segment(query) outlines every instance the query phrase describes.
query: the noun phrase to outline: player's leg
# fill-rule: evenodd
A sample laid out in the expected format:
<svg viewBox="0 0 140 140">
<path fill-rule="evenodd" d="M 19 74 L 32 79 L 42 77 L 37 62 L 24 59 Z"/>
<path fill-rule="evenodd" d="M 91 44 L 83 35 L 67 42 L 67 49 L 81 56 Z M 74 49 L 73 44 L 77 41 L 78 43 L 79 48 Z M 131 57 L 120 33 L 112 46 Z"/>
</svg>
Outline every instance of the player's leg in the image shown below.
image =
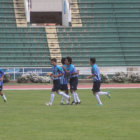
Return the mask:
<svg viewBox="0 0 140 140">
<path fill-rule="evenodd" d="M 67 84 L 63 84 L 62 86 L 61 84 L 61 91 L 63 91 L 67 96 L 68 94 L 68 88 Z M 65 100 L 66 104 L 69 104 L 69 99 L 64 98 L 64 96 L 62 96 L 61 104 L 63 105 Z"/>
<path fill-rule="evenodd" d="M 98 94 L 99 95 L 106 95 L 110 100 L 111 97 L 110 92 L 106 92 L 100 91 L 100 85 L 101 85 L 99 81 L 97 84 L 98 84 L 97 87 L 98 88 L 99 88 L 98 90 L 97 88 Z"/>
<path fill-rule="evenodd" d="M 100 81 L 96 81 L 95 83 L 94 81 L 92 92 L 93 90 L 93 93 L 98 103 L 98 105 L 102 105 L 102 103 L 99 96 L 98 92 L 100 92 Z"/>
<path fill-rule="evenodd" d="M 76 104 L 80 104 L 81 102 L 81 101 L 79 97 L 77 92 L 75 91 L 76 100 Z"/>
<path fill-rule="evenodd" d="M 53 103 L 55 96 L 56 87 L 55 86 L 55 81 L 53 81 L 53 87 L 51 91 L 50 102 L 45 104 L 48 106 L 51 106 Z"/>
<path fill-rule="evenodd" d="M 61 91 L 64 91 L 65 94 L 68 95 L 68 86 L 66 85 L 62 85 L 61 87 Z M 63 95 L 62 97 L 61 104 L 63 105 L 65 100 L 66 104 L 69 104 L 69 99 L 66 99 Z"/>
<path fill-rule="evenodd" d="M 70 100 L 70 96 L 61 91 L 60 92 L 61 87 L 60 80 L 57 80 L 55 86 L 56 92 L 63 97 L 65 98 L 63 99 Z"/>
<path fill-rule="evenodd" d="M 107 95 L 109 93 L 107 92 L 103 92 L 101 91 L 97 93 L 100 95 Z"/>
<path fill-rule="evenodd" d="M 71 78 L 70 81 L 70 91 L 72 95 L 73 99 L 72 103 L 70 104 L 75 104 L 76 102 L 76 96 L 74 90 L 74 78 Z"/>
<path fill-rule="evenodd" d="M 63 97 L 65 97 L 63 98 L 69 101 L 70 101 L 70 96 L 59 90 L 56 92 Z"/>
<path fill-rule="evenodd" d="M 59 104 L 63 105 L 64 103 L 64 99 L 65 99 L 62 95 L 61 103 Z M 61 91 L 65 90 L 63 89 L 63 85 L 61 83 Z"/>
<path fill-rule="evenodd" d="M 53 91 L 51 92 L 50 105 L 52 105 L 55 97 L 55 93 Z"/>
<path fill-rule="evenodd" d="M 64 103 L 65 98 L 62 96 L 61 103 L 62 106 Z"/>
<path fill-rule="evenodd" d="M 81 102 L 79 97 L 76 91 L 77 91 L 78 82 L 78 78 L 76 77 L 75 76 L 74 87 L 74 91 L 76 100 L 76 104 L 80 104 Z"/>
<path fill-rule="evenodd" d="M 55 96 L 55 92 L 53 91 L 51 91 L 50 102 L 45 104 L 48 106 L 51 106 L 53 103 Z"/>
<path fill-rule="evenodd" d="M 75 104 L 76 102 L 76 97 L 75 93 L 73 89 L 70 89 L 71 95 L 72 93 L 73 100 L 71 104 Z"/>
<path fill-rule="evenodd" d="M 0 94 L 4 101 L 5 103 L 7 100 L 7 99 L 5 95 L 5 93 L 4 95 L 2 91 L 3 87 L 4 86 L 0 86 Z"/>
<path fill-rule="evenodd" d="M 67 84 L 64 86 L 65 94 L 68 95 L 69 95 L 68 85 Z M 69 100 L 67 100 L 65 99 L 67 106 L 69 104 Z"/>
<path fill-rule="evenodd" d="M 102 103 L 98 94 L 98 92 L 93 92 L 94 95 L 98 103 L 98 105 L 102 105 Z"/>
<path fill-rule="evenodd" d="M 100 91 L 99 93 L 98 91 L 98 95 L 107 95 L 108 98 L 111 98 L 110 92 L 104 92 Z"/>
</svg>

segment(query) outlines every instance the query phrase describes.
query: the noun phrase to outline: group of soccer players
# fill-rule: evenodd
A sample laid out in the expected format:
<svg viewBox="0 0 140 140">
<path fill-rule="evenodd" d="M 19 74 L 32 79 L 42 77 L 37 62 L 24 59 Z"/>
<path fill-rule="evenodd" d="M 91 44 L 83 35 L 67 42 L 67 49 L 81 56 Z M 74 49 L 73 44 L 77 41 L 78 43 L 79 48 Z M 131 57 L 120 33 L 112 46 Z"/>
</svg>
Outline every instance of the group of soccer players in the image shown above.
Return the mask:
<svg viewBox="0 0 140 140">
<path fill-rule="evenodd" d="M 51 63 L 53 67 L 52 68 L 52 73 L 49 75 L 52 77 L 53 81 L 53 89 L 52 87 L 50 102 L 45 104 L 48 106 L 50 106 L 54 103 L 53 102 L 55 96 L 54 92 L 55 92 L 62 96 L 61 105 L 62 103 L 63 105 L 65 100 L 66 104 L 70 104 L 70 97 L 68 94 L 68 81 L 70 81 L 70 91 L 72 95 L 73 99 L 72 103 L 71 104 L 80 104 L 81 102 L 78 95 L 76 91 L 77 90 L 78 82 L 78 77 L 79 71 L 77 70 L 76 69 L 72 63 L 72 58 L 70 57 L 65 57 L 67 58 L 62 58 L 61 63 L 62 61 L 62 67 L 58 66 L 57 63 L 57 59 L 55 58 L 51 59 Z"/>
<path fill-rule="evenodd" d="M 72 103 L 71 104 L 76 104 L 76 105 L 81 103 L 80 99 L 76 91 L 77 91 L 78 82 L 78 78 L 79 70 L 76 70 L 76 69 L 72 63 L 72 58 L 70 57 L 65 57 L 67 58 L 62 58 L 61 63 L 62 61 L 62 67 L 58 66 L 57 63 L 57 59 L 55 58 L 51 59 L 51 63 L 53 67 L 52 68 L 52 73 L 48 75 L 51 76 L 53 80 L 53 89 L 52 87 L 50 102 L 45 104 L 48 106 L 51 106 L 53 103 L 55 95 L 54 92 L 55 92 L 62 96 L 61 104 L 65 104 L 64 103 L 65 100 L 66 104 L 70 104 L 70 96 L 68 94 L 68 80 L 70 84 L 70 91 L 72 95 L 73 99 Z M 96 64 L 96 59 L 94 58 L 90 58 L 90 63 L 92 68 L 91 69 L 91 75 L 86 78 L 88 79 L 93 78 L 93 88 L 92 90 L 95 97 L 97 101 L 99 106 L 103 105 L 100 99 L 99 95 L 107 95 L 108 98 L 110 98 L 110 93 L 108 92 L 101 92 L 100 89 L 101 81 L 100 72 L 98 67 Z"/>
<path fill-rule="evenodd" d="M 51 106 L 53 103 L 55 96 L 55 92 L 62 96 L 61 104 L 63 105 L 64 103 L 74 105 L 72 104 L 76 104 L 76 105 L 81 103 L 81 101 L 76 91 L 77 91 L 78 81 L 79 70 L 76 70 L 75 66 L 72 63 L 72 58 L 70 57 L 65 57 L 67 58 L 62 58 L 61 63 L 62 61 L 62 67 L 58 65 L 57 64 L 57 60 L 56 58 L 52 58 L 51 60 L 52 68 L 52 73 L 48 75 L 51 76 L 53 80 L 53 87 L 51 91 L 51 97 L 49 103 L 46 103 L 47 106 Z M 86 78 L 88 79 L 93 78 L 93 89 L 92 87 L 93 94 L 95 97 L 97 101 L 99 106 L 103 105 L 102 104 L 101 100 L 99 95 L 106 95 L 110 100 L 110 92 L 104 92 L 100 91 L 101 80 L 100 73 L 98 66 L 96 64 L 96 59 L 94 58 L 90 58 L 91 71 L 91 75 Z M 5 95 L 4 95 L 2 91 L 3 87 L 3 83 L 4 73 L 1 69 L 0 71 L 0 93 L 5 103 L 7 100 L 7 99 Z M 70 100 L 71 96 L 69 96 L 68 91 L 68 83 L 70 83 L 70 91 L 72 95 L 73 99 L 73 100 L 70 104 Z"/>
</svg>

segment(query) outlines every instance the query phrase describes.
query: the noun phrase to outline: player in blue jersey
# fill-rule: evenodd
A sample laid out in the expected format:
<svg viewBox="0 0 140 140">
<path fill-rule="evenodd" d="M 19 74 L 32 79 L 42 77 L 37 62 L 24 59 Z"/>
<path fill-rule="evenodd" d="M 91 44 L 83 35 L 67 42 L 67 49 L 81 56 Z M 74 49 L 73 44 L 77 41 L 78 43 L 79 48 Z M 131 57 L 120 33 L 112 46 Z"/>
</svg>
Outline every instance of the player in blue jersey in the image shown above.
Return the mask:
<svg viewBox="0 0 140 140">
<path fill-rule="evenodd" d="M 101 81 L 100 72 L 98 66 L 96 64 L 96 59 L 94 58 L 90 58 L 90 63 L 92 67 L 91 70 L 92 75 L 88 76 L 87 79 L 93 78 L 93 89 L 92 90 L 95 97 L 97 101 L 99 106 L 103 105 L 102 104 L 101 100 L 100 99 L 99 95 L 108 95 L 106 96 L 110 98 L 110 93 L 108 92 L 101 92 L 100 89 Z"/>
<path fill-rule="evenodd" d="M 79 97 L 76 91 L 77 90 L 78 82 L 78 77 L 79 71 L 76 71 L 76 69 L 72 63 L 72 58 L 71 57 L 67 57 L 65 61 L 66 65 L 66 72 L 68 75 L 70 79 L 70 90 L 73 97 L 73 101 L 72 104 L 80 104 L 81 102 Z"/>
<path fill-rule="evenodd" d="M 58 66 L 57 64 L 57 60 L 58 59 L 55 58 L 51 59 L 51 63 L 53 67 L 52 68 L 52 72 L 50 76 L 52 77 L 53 81 L 53 89 L 52 87 L 50 102 L 45 105 L 50 106 L 54 103 L 53 102 L 55 96 L 54 92 L 58 93 L 60 95 L 66 99 L 66 100 L 70 100 L 70 96 L 66 95 L 64 92 L 60 92 L 61 86 L 60 82 L 61 76 L 65 75 L 64 74 L 64 72 L 62 68 L 63 67 Z"/>
<path fill-rule="evenodd" d="M 0 72 L 0 94 L 2 97 L 5 103 L 7 100 L 7 99 L 5 95 L 4 95 L 2 91 L 3 89 L 3 83 L 4 73 L 1 69 Z"/>
<path fill-rule="evenodd" d="M 61 91 L 62 91 L 66 92 L 64 93 L 68 95 L 68 77 L 65 71 L 64 70 L 64 74 L 61 78 Z M 66 69 L 65 60 L 67 58 L 62 58 L 61 61 L 63 70 Z M 63 106 L 64 102 L 64 97 L 62 97 L 61 103 Z M 66 100 L 66 104 L 69 104 L 68 100 Z"/>
</svg>

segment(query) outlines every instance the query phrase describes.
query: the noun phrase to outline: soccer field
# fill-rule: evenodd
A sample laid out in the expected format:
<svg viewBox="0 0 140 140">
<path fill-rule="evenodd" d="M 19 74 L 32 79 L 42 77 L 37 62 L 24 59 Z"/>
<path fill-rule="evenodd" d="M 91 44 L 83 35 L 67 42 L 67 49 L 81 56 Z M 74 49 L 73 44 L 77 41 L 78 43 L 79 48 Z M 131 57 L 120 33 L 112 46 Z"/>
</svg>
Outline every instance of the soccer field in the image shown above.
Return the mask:
<svg viewBox="0 0 140 140">
<path fill-rule="evenodd" d="M 49 91 L 42 90 L 42 91 L 37 90 L 35 91 L 5 91 L 6 96 L 7 94 L 8 102 L 4 103 L 2 99 L 0 99 L 0 140 L 139 140 L 140 138 L 140 89 L 110 89 L 112 97 L 113 98 L 109 99 L 105 96 L 101 97 L 104 106 L 97 106 L 96 100 L 91 93 L 91 90 L 79 90 L 78 92 L 80 97 L 82 101 L 82 105 L 60 105 L 61 96 L 55 95 L 54 105 L 50 107 L 45 106 L 45 102 L 49 101 L 50 97 Z"/>
</svg>

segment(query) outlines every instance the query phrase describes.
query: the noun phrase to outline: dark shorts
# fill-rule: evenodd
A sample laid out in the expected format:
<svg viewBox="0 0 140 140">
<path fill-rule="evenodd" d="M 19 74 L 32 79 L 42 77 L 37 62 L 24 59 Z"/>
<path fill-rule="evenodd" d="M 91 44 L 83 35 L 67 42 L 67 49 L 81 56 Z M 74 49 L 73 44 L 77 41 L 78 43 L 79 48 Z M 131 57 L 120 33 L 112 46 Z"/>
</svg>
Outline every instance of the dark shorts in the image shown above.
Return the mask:
<svg viewBox="0 0 140 140">
<path fill-rule="evenodd" d="M 74 78 L 70 78 L 70 89 L 73 90 L 77 90 L 78 82 L 78 77 L 72 77 Z"/>
<path fill-rule="evenodd" d="M 95 81 L 94 83 L 93 81 L 93 86 L 92 91 L 95 92 L 99 92 L 100 90 L 101 81 Z"/>
<path fill-rule="evenodd" d="M 0 86 L 0 91 L 4 90 L 3 89 L 3 85 Z"/>
<path fill-rule="evenodd" d="M 63 84 L 62 86 L 61 84 L 61 90 L 63 91 L 67 91 L 68 89 L 68 85 L 67 84 Z"/>
<path fill-rule="evenodd" d="M 61 89 L 60 79 L 56 80 L 53 80 L 53 86 L 52 90 L 53 92 L 57 91 Z"/>
</svg>

